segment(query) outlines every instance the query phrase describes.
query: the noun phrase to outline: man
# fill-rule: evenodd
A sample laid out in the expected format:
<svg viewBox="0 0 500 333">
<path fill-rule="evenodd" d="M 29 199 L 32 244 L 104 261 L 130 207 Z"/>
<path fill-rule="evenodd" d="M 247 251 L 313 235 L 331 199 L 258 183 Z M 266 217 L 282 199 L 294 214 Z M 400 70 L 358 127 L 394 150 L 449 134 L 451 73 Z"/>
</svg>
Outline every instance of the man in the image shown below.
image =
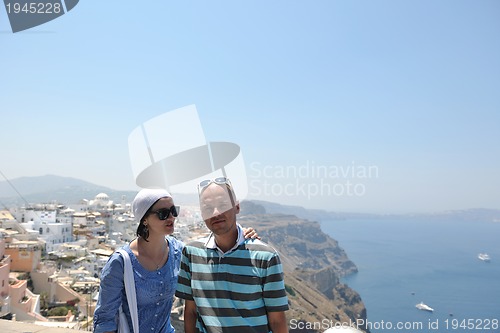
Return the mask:
<svg viewBox="0 0 500 333">
<path fill-rule="evenodd" d="M 200 205 L 202 217 L 211 232 L 210 237 L 190 243 L 184 248 L 178 282 L 176 296 L 185 300 L 184 323 L 186 333 L 198 332 L 266 332 L 280 333 L 288 332 L 284 311 L 288 310 L 288 300 L 286 295 L 280 258 L 273 248 L 257 239 L 244 239 L 241 227 L 236 222 L 236 215 L 240 212 L 240 207 L 228 178 L 221 177 L 201 182 L 199 186 Z"/>
</svg>

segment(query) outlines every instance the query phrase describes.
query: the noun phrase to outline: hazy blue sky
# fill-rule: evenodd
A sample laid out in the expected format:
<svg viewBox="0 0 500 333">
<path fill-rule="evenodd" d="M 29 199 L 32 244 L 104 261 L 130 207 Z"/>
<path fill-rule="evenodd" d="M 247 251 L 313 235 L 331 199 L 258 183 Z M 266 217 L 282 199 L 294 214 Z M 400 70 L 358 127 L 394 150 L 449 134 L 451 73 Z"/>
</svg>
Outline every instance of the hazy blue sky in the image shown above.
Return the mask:
<svg viewBox="0 0 500 333">
<path fill-rule="evenodd" d="M 195 103 L 208 141 L 232 141 L 241 147 L 251 185 L 249 197 L 328 210 L 368 212 L 427 212 L 478 207 L 500 208 L 500 1 L 487 1 L 141 1 L 81 1 L 71 12 L 42 26 L 12 34 L 4 7 L 0 8 L 0 53 L 1 171 L 9 178 L 50 174 L 73 177 L 117 189 L 135 189 L 128 153 L 128 134 L 141 123 L 174 109 Z M 352 167 L 359 171 L 372 167 L 372 174 L 336 175 L 331 172 Z M 284 169 L 308 171 L 300 177 L 278 173 Z M 326 178 L 313 175 L 314 167 L 330 170 Z M 357 186 L 355 195 L 347 195 L 349 184 Z M 165 127 L 165 140 L 175 140 Z M 321 190 L 304 195 L 306 189 Z"/>
</svg>

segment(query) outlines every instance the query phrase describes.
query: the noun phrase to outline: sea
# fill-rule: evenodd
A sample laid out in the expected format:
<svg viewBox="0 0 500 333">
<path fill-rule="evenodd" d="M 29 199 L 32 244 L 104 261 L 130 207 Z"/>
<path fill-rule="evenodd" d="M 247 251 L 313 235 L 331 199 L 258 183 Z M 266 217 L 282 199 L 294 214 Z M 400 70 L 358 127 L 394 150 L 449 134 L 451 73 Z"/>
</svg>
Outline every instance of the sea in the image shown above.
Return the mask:
<svg viewBox="0 0 500 333">
<path fill-rule="evenodd" d="M 343 282 L 359 293 L 367 309 L 367 325 L 372 333 L 385 332 L 429 333 L 448 332 L 500 332 L 500 222 L 416 218 L 354 219 L 321 221 L 322 230 L 337 241 L 358 268 L 359 272 L 343 278 Z M 433 312 L 419 310 L 414 306 L 422 302 L 433 308 Z M 478 259 L 478 254 L 484 252 L 490 255 L 491 261 L 485 262 Z"/>
</svg>

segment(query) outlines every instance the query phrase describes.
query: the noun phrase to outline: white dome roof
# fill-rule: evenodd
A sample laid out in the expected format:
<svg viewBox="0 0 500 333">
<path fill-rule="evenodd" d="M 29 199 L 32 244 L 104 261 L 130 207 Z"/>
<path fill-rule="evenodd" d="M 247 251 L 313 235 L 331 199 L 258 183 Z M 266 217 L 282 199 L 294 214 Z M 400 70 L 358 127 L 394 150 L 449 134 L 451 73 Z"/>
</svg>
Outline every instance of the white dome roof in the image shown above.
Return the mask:
<svg viewBox="0 0 500 333">
<path fill-rule="evenodd" d="M 100 193 L 96 195 L 95 200 L 103 200 L 107 201 L 109 200 L 109 196 L 105 193 Z"/>
</svg>

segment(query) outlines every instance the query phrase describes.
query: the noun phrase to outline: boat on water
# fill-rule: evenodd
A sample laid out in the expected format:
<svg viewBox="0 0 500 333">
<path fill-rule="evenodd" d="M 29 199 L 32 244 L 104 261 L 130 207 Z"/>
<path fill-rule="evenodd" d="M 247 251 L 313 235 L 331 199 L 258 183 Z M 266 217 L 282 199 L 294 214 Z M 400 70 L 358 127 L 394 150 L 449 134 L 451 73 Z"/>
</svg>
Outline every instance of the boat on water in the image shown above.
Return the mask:
<svg viewBox="0 0 500 333">
<path fill-rule="evenodd" d="M 420 304 L 416 304 L 416 308 L 421 310 L 426 311 L 433 312 L 434 310 L 434 309 L 427 305 L 422 302 L 418 303 Z"/>
<path fill-rule="evenodd" d="M 478 255 L 478 259 L 483 260 L 481 261 L 489 262 L 491 260 L 490 256 L 486 253 L 479 253 Z"/>
</svg>

